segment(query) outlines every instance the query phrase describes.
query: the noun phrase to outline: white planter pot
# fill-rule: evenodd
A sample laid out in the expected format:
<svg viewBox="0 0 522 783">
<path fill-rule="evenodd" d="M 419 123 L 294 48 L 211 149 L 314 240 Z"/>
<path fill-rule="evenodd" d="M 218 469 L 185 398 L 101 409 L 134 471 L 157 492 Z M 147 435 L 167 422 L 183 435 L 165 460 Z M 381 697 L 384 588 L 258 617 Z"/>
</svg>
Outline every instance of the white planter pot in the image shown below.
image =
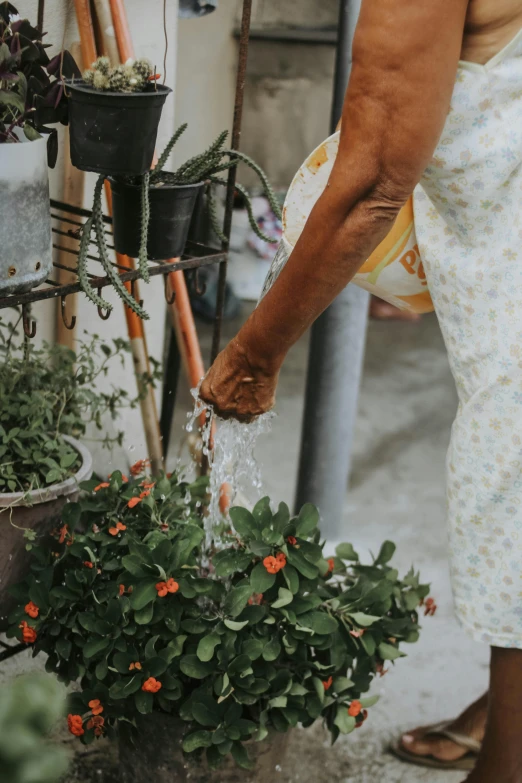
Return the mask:
<svg viewBox="0 0 522 783">
<path fill-rule="evenodd" d="M 52 247 L 46 138 L 29 141 L 19 132 L 20 143 L 0 143 L 0 296 L 27 291 L 43 282 L 49 276 L 52 266 Z"/>
</svg>

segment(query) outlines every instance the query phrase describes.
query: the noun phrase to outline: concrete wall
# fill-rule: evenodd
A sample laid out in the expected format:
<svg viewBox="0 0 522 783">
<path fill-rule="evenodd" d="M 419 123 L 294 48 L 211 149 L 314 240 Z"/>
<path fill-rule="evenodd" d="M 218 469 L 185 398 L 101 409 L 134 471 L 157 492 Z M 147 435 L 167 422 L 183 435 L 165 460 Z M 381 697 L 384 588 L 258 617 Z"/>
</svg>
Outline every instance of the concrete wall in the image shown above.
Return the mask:
<svg viewBox="0 0 522 783">
<path fill-rule="evenodd" d="M 162 71 L 164 47 L 163 22 L 163 0 L 148 0 L 145 14 L 143 0 L 125 0 L 136 56 L 148 57 Z M 126 442 L 123 450 L 116 449 L 111 464 L 108 452 L 94 443 L 88 443 L 95 453 L 95 468 L 101 472 L 117 465 L 125 466 L 146 454 L 145 441 L 139 410 L 125 412 L 118 422 L 118 428 L 126 432 Z M 53 45 L 49 52 L 51 56 L 60 51 L 65 30 L 65 46 L 70 48 L 73 43 L 79 41 L 73 2 L 69 0 L 46 0 L 44 28 L 47 32 L 46 40 Z M 112 290 L 105 289 L 104 294 L 115 306 L 109 321 L 100 321 L 96 309 L 83 295 L 79 295 L 78 334 L 80 340 L 85 331 L 101 334 L 108 340 L 117 337 L 126 337 L 126 326 L 122 304 Z M 162 357 L 165 314 L 162 281 L 154 277 L 148 286 L 142 283 L 140 291 L 151 318 L 145 325 L 149 352 L 158 359 Z M 167 66 L 167 85 L 175 84 L 177 21 L 177 0 L 167 2 L 167 27 L 169 39 Z M 33 310 L 38 322 L 38 340 L 53 340 L 55 335 L 55 321 L 54 302 L 37 304 Z M 99 384 L 120 386 L 133 395 L 136 389 L 130 356 L 124 368 L 115 363 L 109 377 Z M 171 136 L 174 126 L 174 96 L 170 95 L 165 104 L 158 136 L 158 147 L 162 147 Z M 65 150 L 63 128 L 59 127 L 60 151 L 58 166 L 51 173 L 51 195 L 61 199 Z M 15 4 L 21 14 L 36 22 L 36 1 L 32 0 L 16 0 Z M 96 175 L 87 174 L 84 203 L 88 208 L 92 202 L 92 192 Z"/>
</svg>

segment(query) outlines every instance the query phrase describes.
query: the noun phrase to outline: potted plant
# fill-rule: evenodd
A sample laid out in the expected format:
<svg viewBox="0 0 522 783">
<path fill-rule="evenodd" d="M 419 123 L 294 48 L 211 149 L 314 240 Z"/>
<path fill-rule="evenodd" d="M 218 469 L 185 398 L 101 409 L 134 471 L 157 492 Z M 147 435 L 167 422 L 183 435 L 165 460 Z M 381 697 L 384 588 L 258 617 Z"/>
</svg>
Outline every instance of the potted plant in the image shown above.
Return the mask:
<svg viewBox="0 0 522 783">
<path fill-rule="evenodd" d="M 49 656 L 45 667 L 65 682 L 80 680 L 80 689 L 69 696 L 69 729 L 86 744 L 101 736 L 119 737 L 122 783 L 242 780 L 270 780 L 284 750 L 284 736 L 298 724 L 308 727 L 321 718 L 334 740 L 362 725 L 376 697 L 363 697 L 386 664 L 403 656 L 402 645 L 418 640 L 418 606 L 433 614 L 434 603 L 412 569 L 403 580 L 389 563 L 396 547 L 387 541 L 371 564 L 363 565 L 350 543 L 338 545 L 335 557 L 324 559 L 316 508 L 306 504 L 295 518 L 283 503 L 274 514 L 266 497 L 252 509 L 234 507 L 222 531 L 220 549 L 205 550 L 200 507 L 206 492 L 206 478 L 187 484 L 175 474 L 154 479 L 144 473 L 144 462 L 132 467 L 130 479 L 117 470 L 108 480 L 83 482 L 84 496 L 64 508 L 60 530 L 34 544 L 31 574 L 15 590 L 18 603 L 9 633 Z M 252 778 L 231 771 L 234 765 L 255 771 Z"/>
<path fill-rule="evenodd" d="M 147 59 L 128 60 L 125 64 L 112 67 L 107 57 L 100 57 L 83 74 L 83 80 L 78 81 L 74 79 L 67 81 L 67 90 L 70 100 L 70 146 L 72 163 L 79 169 L 107 174 L 141 174 L 148 170 L 152 162 L 158 127 L 164 102 L 171 89 L 164 85 L 157 85 L 158 74 L 154 73 L 151 63 Z"/>
<path fill-rule="evenodd" d="M 187 127 L 185 123 L 174 133 L 154 169 L 139 177 L 110 177 L 112 193 L 114 242 L 116 251 L 138 259 L 141 276 L 145 281 L 149 281 L 148 260 L 162 260 L 181 256 L 184 251 L 191 219 L 198 194 L 207 186 L 206 197 L 213 228 L 220 239 L 225 240 L 216 213 L 212 187 L 216 185 L 226 186 L 226 181 L 217 175 L 242 161 L 257 173 L 273 210 L 280 218 L 281 214 L 277 199 L 262 169 L 246 155 L 238 151 L 223 148 L 228 132 L 224 130 L 206 151 L 188 160 L 174 172 L 165 171 L 164 167 L 176 142 Z M 102 174 L 95 187 L 92 218 L 87 221 L 82 232 L 78 262 L 79 278 L 85 293 L 98 307 L 111 308 L 110 304 L 104 301 L 92 287 L 87 274 L 87 263 L 90 238 L 93 230 L 102 263 L 117 292 L 126 304 L 142 318 L 148 318 L 147 314 L 122 283 L 110 262 L 102 213 L 102 193 L 104 178 Z M 248 192 L 237 183 L 235 188 L 244 196 L 251 226 L 260 238 L 268 242 L 276 242 L 261 231 L 254 217 Z"/>
<path fill-rule="evenodd" d="M 88 424 L 92 422 L 101 430 L 103 426 L 102 414 L 109 412 L 114 418 L 122 406 L 129 403 L 126 392 L 117 388 L 107 393 L 95 390 L 98 379 L 107 373 L 110 362 L 123 354 L 126 344 L 118 339 L 111 348 L 95 336 L 89 342 L 81 343 L 76 353 L 61 346 L 44 344 L 39 350 L 29 343 L 20 344 L 16 341 L 15 326 L 0 321 L 0 397 L 2 401 L 0 412 L 0 572 L 2 576 L 0 588 L 0 627 L 5 627 L 5 618 L 12 604 L 6 589 L 22 577 L 27 567 L 28 557 L 27 550 L 38 534 L 55 526 L 66 503 L 78 497 L 78 484 L 92 474 L 92 461 L 89 450 L 77 439 L 84 436 Z M 104 443 L 108 446 L 122 439 L 124 433 L 118 433 L 112 438 L 106 435 Z"/>
<path fill-rule="evenodd" d="M 68 766 L 67 752 L 49 743 L 49 733 L 64 714 L 65 704 L 65 691 L 51 676 L 38 673 L 19 676 L 11 682 L 0 687 L 0 767 L 2 778 L 7 783 L 58 783 Z"/>
<path fill-rule="evenodd" d="M 0 296 L 17 291 L 22 292 L 40 284 L 49 274 L 52 264 L 51 222 L 49 203 L 48 164 L 54 166 L 57 154 L 57 133 L 47 125 L 58 122 L 67 123 L 67 106 L 59 74 L 73 75 L 79 72 L 71 55 L 65 51 L 50 60 L 46 52 L 47 46 L 42 43 L 42 33 L 31 25 L 27 19 L 19 19 L 13 4 L 4 1 L 0 6 L 0 245 L 2 249 L 0 260 Z"/>
</svg>

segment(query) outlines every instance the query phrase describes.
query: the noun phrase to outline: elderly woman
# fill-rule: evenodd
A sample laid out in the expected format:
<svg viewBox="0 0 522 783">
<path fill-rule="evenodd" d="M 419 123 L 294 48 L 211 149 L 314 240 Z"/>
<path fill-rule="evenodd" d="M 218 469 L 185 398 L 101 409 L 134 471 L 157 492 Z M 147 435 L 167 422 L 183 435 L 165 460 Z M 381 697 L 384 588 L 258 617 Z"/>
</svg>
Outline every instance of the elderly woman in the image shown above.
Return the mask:
<svg viewBox="0 0 522 783">
<path fill-rule="evenodd" d="M 402 737 L 398 750 L 407 759 L 431 766 L 473 768 L 467 783 L 522 783 L 522 525 L 522 166 L 522 0 L 364 0 L 353 48 L 353 69 L 345 100 L 339 153 L 327 187 L 312 212 L 301 237 L 277 282 L 208 372 L 201 394 L 222 415 L 246 421 L 273 407 L 278 375 L 288 350 L 341 291 L 388 232 L 403 204 L 414 190 L 416 231 L 430 289 L 444 336 L 460 400 L 448 457 L 448 489 L 452 577 L 458 618 L 472 637 L 491 646 L 490 691 L 454 721 L 434 729 L 419 729 Z"/>
</svg>

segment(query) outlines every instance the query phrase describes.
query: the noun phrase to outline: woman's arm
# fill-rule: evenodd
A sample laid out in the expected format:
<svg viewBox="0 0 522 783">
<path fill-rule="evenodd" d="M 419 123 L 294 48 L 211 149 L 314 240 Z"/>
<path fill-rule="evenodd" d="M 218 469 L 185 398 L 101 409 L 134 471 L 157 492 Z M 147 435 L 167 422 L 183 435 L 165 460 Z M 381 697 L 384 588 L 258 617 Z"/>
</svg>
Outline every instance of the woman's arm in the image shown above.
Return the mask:
<svg viewBox="0 0 522 783">
<path fill-rule="evenodd" d="M 389 231 L 399 211 L 415 187 L 430 160 L 444 126 L 460 56 L 468 0 L 363 0 L 353 47 L 353 66 L 344 105 L 339 150 L 327 187 L 318 200 L 289 259 L 273 287 L 211 368 L 202 386 L 202 396 L 222 415 L 248 420 L 273 406 L 278 373 L 288 350 L 342 290 Z"/>
</svg>

